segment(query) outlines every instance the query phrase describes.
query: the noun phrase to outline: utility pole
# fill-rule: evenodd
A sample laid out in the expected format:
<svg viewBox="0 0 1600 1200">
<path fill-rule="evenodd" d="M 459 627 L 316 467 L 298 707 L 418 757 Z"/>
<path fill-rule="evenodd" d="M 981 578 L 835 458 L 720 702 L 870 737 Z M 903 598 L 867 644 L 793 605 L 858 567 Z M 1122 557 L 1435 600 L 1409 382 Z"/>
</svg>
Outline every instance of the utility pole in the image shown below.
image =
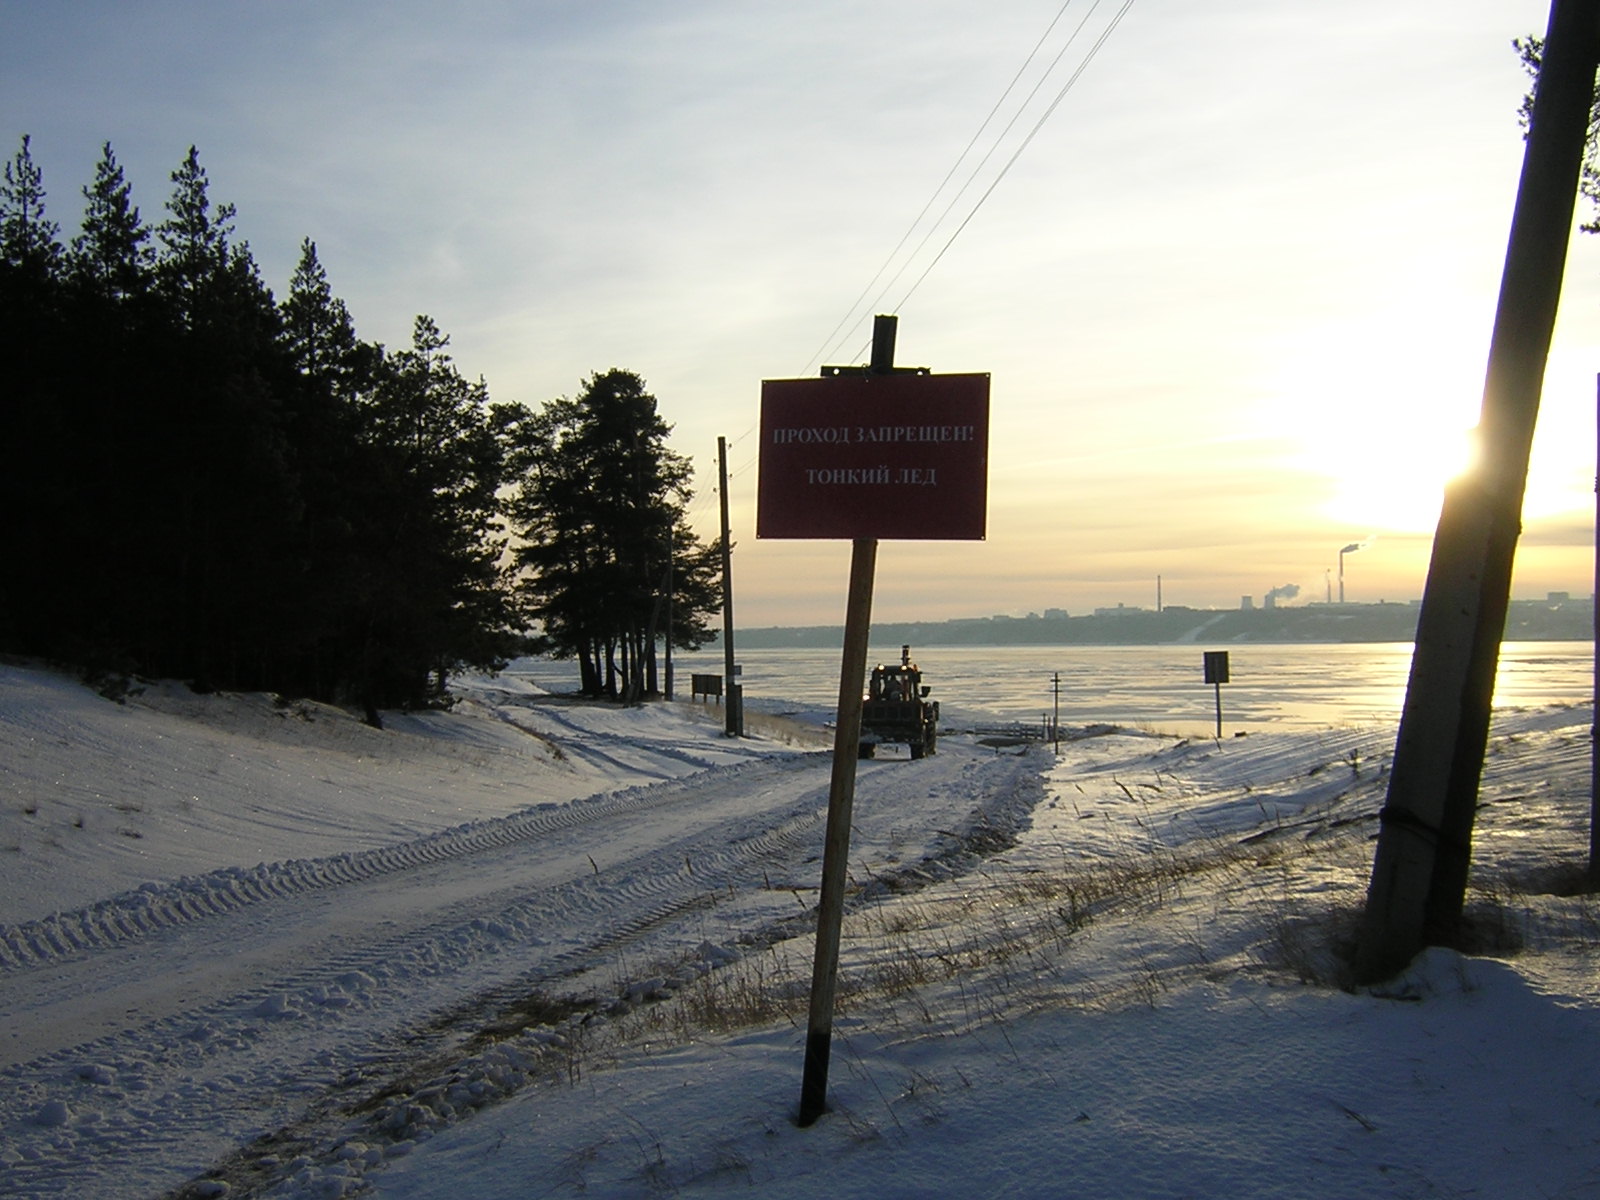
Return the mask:
<svg viewBox="0 0 1600 1200">
<path fill-rule="evenodd" d="M 719 436 L 718 441 L 723 601 L 723 633 L 725 666 L 724 679 L 724 698 L 725 732 L 728 737 L 743 736 L 742 707 L 742 693 L 735 674 L 733 595 L 731 572 L 731 544 L 726 447 L 726 438 Z"/>
<path fill-rule="evenodd" d="M 1596 480 L 1596 548 L 1594 564 L 1594 588 L 1591 598 L 1593 642 L 1596 648 L 1591 733 L 1591 813 L 1588 876 L 1591 886 L 1600 886 L 1600 441 L 1597 441 Z M 1600 433 L 1600 375 L 1597 375 L 1597 433 Z"/>
<path fill-rule="evenodd" d="M 1059 722 L 1060 672 L 1056 671 L 1053 676 L 1053 695 L 1054 699 L 1052 723 L 1052 730 L 1053 752 L 1059 756 L 1060 729 Z"/>
<path fill-rule="evenodd" d="M 1459 927 L 1470 860 L 1472 828 L 1487 741 L 1498 656 L 1509 600 L 1510 580 L 1533 433 L 1558 304 L 1600 51 L 1600 0 L 1553 0 L 1537 84 L 1491 342 L 1479 424 L 1480 462 L 1445 493 L 1418 623 L 1413 659 L 1354 965 L 1357 980 L 1371 983 L 1399 972 L 1425 945 L 1450 941 Z"/>
<path fill-rule="evenodd" d="M 825 1110 L 831 1043 L 831 1027 L 837 978 L 850 828 L 860 733 L 878 538 L 853 538 L 831 779 L 802 1085 L 798 1122 L 803 1127 L 813 1124 Z M 892 374 L 898 318 L 891 315 L 875 316 L 870 370 L 874 374 Z"/>
<path fill-rule="evenodd" d="M 665 667 L 664 692 L 666 700 L 671 701 L 674 697 L 673 654 L 674 618 L 673 603 L 675 560 L 675 549 L 669 532 L 666 598 L 666 621 L 667 633 L 665 645 Z"/>
</svg>

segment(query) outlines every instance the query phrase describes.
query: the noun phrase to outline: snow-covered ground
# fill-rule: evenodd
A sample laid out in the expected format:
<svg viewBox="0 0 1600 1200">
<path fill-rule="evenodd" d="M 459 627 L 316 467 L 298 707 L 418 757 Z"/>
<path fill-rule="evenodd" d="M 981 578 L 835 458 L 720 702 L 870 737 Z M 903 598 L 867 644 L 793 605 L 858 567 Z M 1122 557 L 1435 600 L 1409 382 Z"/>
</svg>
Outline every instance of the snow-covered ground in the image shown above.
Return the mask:
<svg viewBox="0 0 1600 1200">
<path fill-rule="evenodd" d="M 1364 891 L 1393 728 L 1354 728 L 1201 741 L 1115 732 L 1047 748 L 997 747 L 951 731 L 934 757 L 860 763 L 828 1115 L 807 1130 L 795 1126 L 830 756 L 818 724 L 757 717 L 747 739 L 724 738 L 718 709 L 667 703 L 628 710 L 572 703 L 509 676 L 468 681 L 451 713 L 387 717 L 381 732 L 334 708 L 150 685 L 117 704 L 49 670 L 0 666 L 0 1195 L 22 1197 L 285 1196 L 1027 1196 L 1031 1197 L 1600 1196 L 1600 906 L 1566 892 L 1587 851 L 1589 709 L 1500 713 L 1485 778 L 1471 907 L 1485 946 L 1479 957 L 1430 950 L 1400 982 L 1366 993 L 1329 984 Z"/>
</svg>

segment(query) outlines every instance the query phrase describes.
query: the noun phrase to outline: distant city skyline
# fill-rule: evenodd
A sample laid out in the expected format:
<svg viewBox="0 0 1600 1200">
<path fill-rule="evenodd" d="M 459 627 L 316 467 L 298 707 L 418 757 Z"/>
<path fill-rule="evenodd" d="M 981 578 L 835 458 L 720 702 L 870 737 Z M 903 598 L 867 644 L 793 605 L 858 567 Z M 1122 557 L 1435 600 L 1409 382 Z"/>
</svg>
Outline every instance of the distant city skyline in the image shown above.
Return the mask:
<svg viewBox="0 0 1600 1200">
<path fill-rule="evenodd" d="M 1133 645 L 1172 646 L 1286 645 L 1408 643 L 1414 638 L 1421 611 L 1420 600 L 1402 602 L 1286 605 L 1212 608 L 1115 606 L 1071 614 L 1053 610 L 963 616 L 946 620 L 884 620 L 874 624 L 871 641 L 881 658 L 896 646 L 911 644 L 914 650 L 931 653 L 933 647 L 1025 646 L 1052 647 Z M 1593 643 L 1593 601 L 1588 596 L 1552 601 L 1547 597 L 1512 601 L 1507 615 L 1507 642 L 1546 641 Z M 735 631 L 735 653 L 783 648 L 838 651 L 842 631 L 838 623 L 806 625 L 747 625 Z M 703 649 L 721 654 L 720 633 Z"/>
<path fill-rule="evenodd" d="M 1330 600 L 1321 595 L 1269 602 L 1264 594 L 1245 593 L 1230 605 L 1196 605 L 1178 602 L 1157 603 L 1135 599 L 1075 610 L 1059 606 L 1047 606 L 1021 610 L 967 613 L 933 619 L 910 616 L 895 618 L 895 623 L 950 623 L 993 621 L 1049 621 L 1127 613 L 1197 612 L 1266 611 L 1275 608 L 1319 608 L 1416 607 L 1421 605 L 1421 596 L 1367 600 Z M 1595 600 L 1593 591 L 1579 593 L 1555 590 L 1538 595 L 1514 595 L 1512 604 L 1589 605 Z"/>
<path fill-rule="evenodd" d="M 722 0 L 584 5 L 498 0 L 445 9 L 415 1 L 218 7 L 195 0 L 103 0 L 59 5 L 0 0 L 0 97 L 13 153 L 25 133 L 67 241 L 104 140 L 112 143 L 148 224 L 161 220 L 171 172 L 195 143 L 215 200 L 238 205 L 237 227 L 280 297 L 307 236 L 365 338 L 402 347 L 418 312 L 434 316 L 467 377 L 485 376 L 492 399 L 538 406 L 612 366 L 639 372 L 696 468 L 695 526 L 708 541 L 718 534 L 716 439 L 728 439 L 737 619 L 752 625 L 837 623 L 843 610 L 848 544 L 754 538 L 759 382 L 864 359 L 873 311 L 899 311 L 899 362 L 993 377 L 988 532 L 985 542 L 886 542 L 880 550 L 874 616 L 885 621 L 1155 602 L 1217 608 L 1292 585 L 1299 605 L 1337 591 L 1342 546 L 1346 599 L 1407 601 L 1421 594 L 1443 480 L 1462 460 L 1477 406 L 1523 144 L 1516 114 L 1527 85 L 1510 40 L 1545 31 L 1544 0 L 1351 0 L 1334 8 L 1235 0 L 1200 6 L 1157 0 L 1093 9 L 1051 0 L 749 6 Z M 1596 370 L 1600 370 L 1600 240 L 1576 235 L 1534 454 L 1514 594 L 1593 591 Z"/>
</svg>

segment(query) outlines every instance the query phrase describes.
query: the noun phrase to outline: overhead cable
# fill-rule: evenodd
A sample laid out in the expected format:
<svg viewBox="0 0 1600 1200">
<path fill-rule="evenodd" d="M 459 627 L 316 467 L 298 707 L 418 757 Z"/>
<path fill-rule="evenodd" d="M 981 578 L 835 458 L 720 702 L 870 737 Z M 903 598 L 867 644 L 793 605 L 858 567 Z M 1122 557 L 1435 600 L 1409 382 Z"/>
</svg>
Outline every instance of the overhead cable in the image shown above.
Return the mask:
<svg viewBox="0 0 1600 1200">
<path fill-rule="evenodd" d="M 974 206 L 894 308 L 897 312 L 905 304 L 976 215 L 1077 81 L 1131 8 L 1134 0 L 1125 0 L 1120 9 L 1099 36 L 1087 55 L 1038 120 Z"/>
<path fill-rule="evenodd" d="M 831 345 L 836 350 L 833 341 L 852 319 L 857 309 L 894 261 L 933 206 L 940 195 L 950 183 L 961 166 L 995 118 L 1010 95 L 1024 75 L 1057 24 L 1070 6 L 1073 0 L 1066 0 L 1063 4 L 1033 47 L 969 141 L 938 185 L 931 194 L 921 210 L 910 224 L 893 249 L 847 310 L 839 322 L 824 340 L 823 344 L 813 354 L 801 371 L 802 375 L 827 354 Z M 956 200 L 965 190 L 967 185 L 963 185 L 962 191 L 957 193 Z M 993 152 L 992 147 L 989 153 L 985 155 L 984 162 Z M 1041 81 L 1050 74 L 1047 70 Z M 938 221 L 929 229 L 937 228 Z M 981 161 L 977 170 L 983 166 Z M 1017 117 L 1012 117 L 1013 124 Z M 1026 100 L 1022 107 L 1026 108 Z M 1008 122 L 1007 131 L 1011 127 Z M 1005 131 L 999 136 L 1004 137 Z"/>
<path fill-rule="evenodd" d="M 860 319 L 857 313 L 861 303 L 883 277 L 1000 110 L 1072 2 L 1068 0 L 1056 14 L 978 130 L 885 261 L 807 365 L 807 371 L 822 355 L 837 354 L 849 335 L 835 339 L 839 333 Z M 887 311 L 899 311 L 977 214 L 1081 76 L 1130 9 L 1134 0 L 1125 0 L 1122 5 L 984 192 L 895 306 Z M 1103 2 L 1095 0 L 967 178 L 886 284 L 879 290 L 870 307 L 875 311 L 972 185 L 1011 132 Z M 870 338 L 856 354 L 864 357 Z"/>
</svg>

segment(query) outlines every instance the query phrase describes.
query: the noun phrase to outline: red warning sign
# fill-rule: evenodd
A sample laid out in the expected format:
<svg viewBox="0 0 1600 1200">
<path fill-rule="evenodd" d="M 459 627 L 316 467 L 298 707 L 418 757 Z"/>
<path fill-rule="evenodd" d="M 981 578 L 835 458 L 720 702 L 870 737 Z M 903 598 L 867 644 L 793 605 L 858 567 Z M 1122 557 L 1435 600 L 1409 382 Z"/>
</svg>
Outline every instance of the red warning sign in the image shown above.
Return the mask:
<svg viewBox="0 0 1600 1200">
<path fill-rule="evenodd" d="M 759 538 L 834 539 L 981 540 L 985 537 L 990 375 L 894 373 L 762 381 L 756 534 Z"/>
</svg>

